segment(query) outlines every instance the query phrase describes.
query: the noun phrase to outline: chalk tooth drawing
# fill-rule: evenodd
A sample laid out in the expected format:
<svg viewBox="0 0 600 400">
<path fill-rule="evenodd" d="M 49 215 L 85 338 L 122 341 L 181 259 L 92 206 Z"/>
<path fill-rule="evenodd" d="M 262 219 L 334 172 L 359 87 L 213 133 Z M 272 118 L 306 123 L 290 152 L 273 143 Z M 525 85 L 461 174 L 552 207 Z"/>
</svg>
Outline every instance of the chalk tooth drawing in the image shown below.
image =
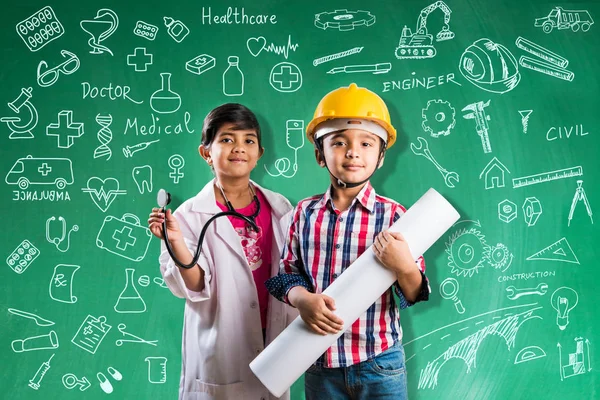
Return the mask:
<svg viewBox="0 0 600 400">
<path fill-rule="evenodd" d="M 122 149 L 123 153 L 126 158 L 128 158 L 132 157 L 135 153 L 139 151 L 144 150 L 149 147 L 152 143 L 155 143 L 160 141 L 160 139 L 159 139 L 151 141 L 145 142 L 144 142 L 131 146 L 128 145 Z"/>
<path fill-rule="evenodd" d="M 464 314 L 466 312 L 461 300 L 457 296 L 460 287 L 458 281 L 453 278 L 446 278 L 440 285 L 440 295 L 445 299 L 453 300 L 456 311 L 460 314 Z"/>
<path fill-rule="evenodd" d="M 227 69 L 223 73 L 222 77 L 223 87 L 223 94 L 227 96 L 240 96 L 244 94 L 244 84 L 245 80 L 244 75 L 239 66 L 239 56 L 228 56 L 228 65 Z"/>
<path fill-rule="evenodd" d="M 134 274 L 135 270 L 131 268 L 127 268 L 125 271 L 126 279 L 125 285 L 114 306 L 114 310 L 118 313 L 142 313 L 146 311 L 146 305 L 135 285 Z"/>
<path fill-rule="evenodd" d="M 463 118 L 468 119 L 475 119 L 476 125 L 476 133 L 480 136 L 483 149 L 484 153 L 491 153 L 492 150 L 489 138 L 489 126 L 488 121 L 490 120 L 490 116 L 485 112 L 485 108 L 489 106 L 490 100 L 486 101 L 488 102 L 479 101 L 468 105 L 463 108 L 462 111 L 471 111 L 464 115 L 463 114 Z"/>
<path fill-rule="evenodd" d="M 321 57 L 318 58 L 313 60 L 313 66 L 317 66 L 323 63 L 342 58 L 346 57 L 351 55 L 360 53 L 363 49 L 365 47 L 356 47 L 340 52 Z"/>
<path fill-rule="evenodd" d="M 270 43 L 267 47 L 267 42 L 266 38 L 262 36 L 249 38 L 246 43 L 247 48 L 251 55 L 256 57 L 263 51 L 279 55 L 283 54 L 284 58 L 287 59 L 290 51 L 296 51 L 300 44 L 292 44 L 291 35 L 288 35 L 288 40 L 286 45 L 275 45 L 274 43 Z"/>
<path fill-rule="evenodd" d="M 548 182 L 556 180 L 568 178 L 576 176 L 583 176 L 583 171 L 581 166 L 576 166 L 553 171 L 536 174 L 517 178 L 513 178 L 513 188 L 517 188 L 536 184 Z"/>
<path fill-rule="evenodd" d="M 558 261 L 568 263 L 580 264 L 575 254 L 566 238 L 563 237 L 557 241 L 528 257 L 527 260 L 532 261 L 546 260 L 551 261 Z"/>
<path fill-rule="evenodd" d="M 437 169 L 442 175 L 445 183 L 448 187 L 453 188 L 455 187 L 455 183 L 459 183 L 459 176 L 456 172 L 447 170 L 438 163 L 430 152 L 427 140 L 419 135 L 418 140 L 419 145 L 412 142 L 410 148 L 413 153 L 418 156 L 424 156 L 428 160 L 434 164 Z"/>
<path fill-rule="evenodd" d="M 133 167 L 132 174 L 133 178 L 136 185 L 140 194 L 144 194 L 146 191 L 151 193 L 153 188 L 152 171 L 152 167 L 148 165 L 141 166 Z"/>
<path fill-rule="evenodd" d="M 545 357 L 546 355 L 545 351 L 538 346 L 526 346 L 519 351 L 515 358 L 514 365 L 518 364 L 531 361 L 537 359 Z"/>
<path fill-rule="evenodd" d="M 29 382 L 28 386 L 33 389 L 38 390 L 45 375 L 50 368 L 50 362 L 54 356 L 56 354 L 52 354 L 49 359 L 41 364 L 36 372 L 34 376 Z"/>
<path fill-rule="evenodd" d="M 506 245 L 499 243 L 496 245 L 490 247 L 489 256 L 489 263 L 493 268 L 498 269 L 504 272 L 511 266 L 514 259 L 514 255 L 510 252 Z"/>
<path fill-rule="evenodd" d="M 95 354 L 99 346 L 110 330 L 113 326 L 106 324 L 106 316 L 95 317 L 88 315 L 81 324 L 71 341 L 76 346 L 92 354 Z"/>
<path fill-rule="evenodd" d="M 495 188 L 504 187 L 505 185 L 505 174 L 510 172 L 506 166 L 502 163 L 495 157 L 493 157 L 484 168 L 480 174 L 479 179 L 484 179 L 485 185 L 485 189 L 487 190 Z"/>
<path fill-rule="evenodd" d="M 214 57 L 207 54 L 201 54 L 186 62 L 185 66 L 186 70 L 196 75 L 200 75 L 216 66 L 216 61 Z"/>
<path fill-rule="evenodd" d="M 179 94 L 171 90 L 171 73 L 160 73 L 161 79 L 161 89 L 159 89 L 152 94 L 150 100 L 150 105 L 153 111 L 162 114 L 174 113 L 181 107 L 181 98 Z"/>
<path fill-rule="evenodd" d="M 542 209 L 541 202 L 535 197 L 527 197 L 524 202 L 522 206 L 524 218 L 528 226 L 532 226 L 536 224 L 539 218 L 543 211 Z"/>
<path fill-rule="evenodd" d="M 70 148 L 74 143 L 74 139 L 81 137 L 84 133 L 84 124 L 81 122 L 73 122 L 73 110 L 63 110 L 58 113 L 57 122 L 49 124 L 46 129 L 46 136 L 57 136 L 57 148 Z"/>
<path fill-rule="evenodd" d="M 6 123 L 11 132 L 8 139 L 33 139 L 35 135 L 30 131 L 37 126 L 38 120 L 38 115 L 37 110 L 30 101 L 32 97 L 32 87 L 22 88 L 20 94 L 14 101 L 7 103 L 9 108 L 19 116 L 3 117 L 0 118 L 0 122 Z"/>
<path fill-rule="evenodd" d="M 166 15 L 163 19 L 166 29 L 167 27 L 167 32 L 171 37 L 174 40 L 179 43 L 183 41 L 187 36 L 190 32 L 187 26 L 180 21 L 167 16 Z"/>
<path fill-rule="evenodd" d="M 548 285 L 545 283 L 540 283 L 537 287 L 531 288 L 517 288 L 513 286 L 508 286 L 505 290 L 508 292 L 507 297 L 510 300 L 515 300 L 523 296 L 532 295 L 538 295 L 542 296 L 547 293 Z"/>
<path fill-rule="evenodd" d="M 455 110 L 449 102 L 438 99 L 436 100 L 428 100 L 426 107 L 422 109 L 422 126 L 425 132 L 429 132 L 432 137 L 436 138 L 442 136 L 447 136 L 451 133 L 451 129 L 454 128 L 456 122 L 455 117 Z"/>
<path fill-rule="evenodd" d="M 557 78 L 571 82 L 575 77 L 574 73 L 566 69 L 568 65 L 569 61 L 563 57 L 531 41 L 519 36 L 515 43 L 517 47 L 539 58 L 533 58 L 526 56 L 521 56 L 518 64 L 525 68 L 530 69 Z"/>
<path fill-rule="evenodd" d="M 93 20 L 82 20 L 80 23 L 80 27 L 91 36 L 87 44 L 93 49 L 89 52 L 92 54 L 101 54 L 106 52 L 113 56 L 112 51 L 107 47 L 101 44 L 104 41 L 114 34 L 118 27 L 119 23 L 119 19 L 116 13 L 110 9 L 99 9 Z"/>
<path fill-rule="evenodd" d="M 492 41 L 486 38 L 483 38 L 476 41 L 465 49 L 461 56 L 459 64 L 459 70 L 464 77 L 474 85 L 483 90 L 489 92 L 502 94 L 510 91 L 516 87 L 520 81 L 521 75 L 519 71 L 519 66 L 513 54 L 503 45 Z"/>
<path fill-rule="evenodd" d="M 328 71 L 327 70 L 327 74 L 348 73 L 364 73 L 381 74 L 388 73 L 392 67 L 391 63 L 378 63 L 376 64 L 352 65 L 347 65 L 333 68 Z"/>
<path fill-rule="evenodd" d="M 62 57 L 67 58 L 67 60 L 52 68 L 48 68 L 48 64 L 43 60 L 38 64 L 37 71 L 37 82 L 40 87 L 48 87 L 54 84 L 59 78 L 60 74 L 70 75 L 79 69 L 80 65 L 80 60 L 75 54 L 65 50 L 61 50 Z"/>
<path fill-rule="evenodd" d="M 118 325 L 118 329 L 122 334 L 124 338 L 122 339 L 117 339 L 115 343 L 117 346 L 121 346 L 125 343 L 141 343 L 150 345 L 157 346 L 158 341 L 154 340 L 148 341 L 126 331 L 126 326 L 123 322 Z"/>
<path fill-rule="evenodd" d="M 62 376 L 62 380 L 63 386 L 67 389 L 71 390 L 77 388 L 81 391 L 87 390 L 91 385 L 89 381 L 85 376 L 80 379 L 74 373 L 68 373 Z"/>
<path fill-rule="evenodd" d="M 557 313 L 556 323 L 560 330 L 565 330 L 569 322 L 569 314 L 578 303 L 578 295 L 576 291 L 569 287 L 560 287 L 554 291 L 551 297 L 550 303 Z"/>
<path fill-rule="evenodd" d="M 148 70 L 148 66 L 153 64 L 153 55 L 148 53 L 146 47 L 136 47 L 132 54 L 127 55 L 127 65 L 134 67 L 135 72 L 144 72 Z"/>
<path fill-rule="evenodd" d="M 488 262 L 490 254 L 490 247 L 486 242 L 485 237 L 477 228 L 462 228 L 457 230 L 451 235 L 446 243 L 446 252 L 448 256 L 448 265 L 451 269 L 451 273 L 455 274 L 459 276 L 471 277 Z"/>
<path fill-rule="evenodd" d="M 60 235 L 52 235 L 51 230 L 52 232 L 51 226 L 53 222 L 57 220 L 55 216 L 47 218 L 46 225 L 46 238 L 48 242 L 54 244 L 58 251 L 63 252 L 69 251 L 70 245 L 71 232 L 77 232 L 79 229 L 78 225 L 73 225 L 69 230 L 67 234 L 66 230 L 66 220 L 61 216 L 58 217 L 58 222 L 60 225 Z M 65 240 L 66 237 L 66 248 L 62 249 L 60 246 Z"/>
<path fill-rule="evenodd" d="M 54 322 L 41 317 L 38 315 L 34 313 L 24 311 L 12 308 L 8 308 L 8 312 L 9 312 L 14 315 L 33 320 L 36 324 L 37 326 L 41 326 L 43 327 L 47 326 L 51 326 L 55 324 Z"/>
<path fill-rule="evenodd" d="M 517 205 L 511 201 L 507 199 L 505 199 L 498 204 L 498 218 L 505 223 L 509 223 L 514 220 L 517 216 Z"/>
<path fill-rule="evenodd" d="M 94 151 L 94 159 L 102 157 L 106 157 L 107 162 L 112 157 L 112 151 L 108 145 L 112 140 L 112 132 L 110 126 L 113 120 L 111 114 L 104 115 L 98 114 L 95 119 L 98 124 L 100 125 L 100 129 L 97 133 L 97 138 L 100 144 Z"/>
<path fill-rule="evenodd" d="M 524 134 L 526 134 L 528 129 L 528 123 L 530 116 L 533 111 L 534 110 L 520 110 L 518 111 L 521 117 L 522 130 Z"/>
<path fill-rule="evenodd" d="M 55 349 L 59 347 L 59 343 L 57 333 L 53 330 L 48 333 L 36 336 L 28 337 L 24 339 L 17 339 L 12 341 L 11 345 L 13 352 L 19 353 L 24 352 L 35 351 L 40 350 Z"/>
<path fill-rule="evenodd" d="M 433 35 L 428 33 L 427 26 L 427 19 L 430 13 L 439 8 L 444 14 L 444 24 L 442 28 L 436 35 L 436 41 L 443 41 L 453 39 L 455 35 L 449 28 L 449 24 L 452 10 L 442 1 L 437 1 L 421 10 L 417 22 L 415 33 L 412 33 L 411 29 L 404 25 L 401 34 L 398 47 L 396 49 L 395 54 L 398 59 L 427 59 L 436 56 L 436 50 L 433 44 Z"/>
<path fill-rule="evenodd" d="M 270 73 L 269 82 L 274 89 L 280 92 L 289 93 L 294 92 L 301 88 L 303 81 L 302 74 L 300 70 L 295 64 L 287 62 L 281 62 L 273 67 Z"/>
<path fill-rule="evenodd" d="M 146 255 L 151 239 L 152 235 L 149 229 L 142 226 L 138 217 L 135 214 L 125 213 L 121 219 L 114 216 L 106 216 L 96 238 L 96 246 L 109 252 L 114 254 L 136 262 L 143 260 Z"/>
<path fill-rule="evenodd" d="M 581 32 L 587 32 L 594 23 L 592 18 L 587 10 L 566 10 L 558 6 L 553 8 L 547 16 L 535 19 L 534 26 L 542 29 L 544 33 L 550 33 L 555 29 L 559 30 L 570 29 L 574 32 L 578 32 L 581 28 Z"/>
<path fill-rule="evenodd" d="M 30 185 L 54 185 L 57 189 L 62 190 L 68 185 L 73 184 L 73 173 L 71 160 L 64 158 L 33 158 L 30 154 L 27 157 L 19 158 L 12 167 L 5 177 L 5 182 L 8 184 L 16 185 L 22 190 L 28 189 Z"/>
<path fill-rule="evenodd" d="M 340 31 L 346 31 L 353 30 L 357 27 L 362 26 L 370 27 L 376 22 L 376 17 L 369 12 L 364 10 L 350 11 L 346 9 L 341 9 L 329 12 L 322 12 L 315 15 L 314 23 L 316 27 L 324 30 L 331 29 L 336 29 Z"/>
<path fill-rule="evenodd" d="M 585 343 L 587 351 L 584 350 L 584 340 L 581 336 L 574 339 L 575 343 L 575 353 L 569 353 L 565 364 L 563 364 L 562 353 L 562 345 L 558 341 L 557 346 L 559 354 L 559 364 L 561 381 L 574 376 L 588 373 L 592 370 L 591 364 L 590 351 L 589 349 L 590 345 L 590 341 L 585 338 Z M 587 370 L 586 367 L 586 359 L 587 361 Z"/>
<path fill-rule="evenodd" d="M 120 189 L 119 181 L 115 178 L 110 177 L 104 179 L 97 177 L 90 177 L 87 182 L 87 186 L 81 190 L 90 194 L 91 199 L 102 212 L 106 212 L 118 195 L 125 195 L 128 191 Z"/>
<path fill-rule="evenodd" d="M 568 226 L 570 226 L 571 221 L 573 217 L 574 212 L 578 204 L 583 201 L 588 215 L 592 224 L 593 224 L 592 210 L 588 200 L 587 196 L 583 187 L 582 188 L 583 180 L 577 180 L 577 186 L 572 202 L 569 213 L 568 220 Z"/>
<path fill-rule="evenodd" d="M 175 155 L 170 156 L 168 160 L 168 166 L 172 169 L 168 176 L 173 179 L 173 184 L 178 184 L 180 179 L 184 177 L 183 168 L 185 166 L 185 162 L 184 157 L 178 154 L 173 154 Z"/>
<path fill-rule="evenodd" d="M 52 41 L 57 39 L 64 34 L 64 29 L 62 25 L 55 15 L 54 11 L 50 6 L 46 6 L 25 19 L 17 23 L 16 30 L 21 38 L 32 52 L 37 51 Z"/>
<path fill-rule="evenodd" d="M 286 120 L 286 145 L 294 151 L 294 158 L 293 165 L 287 157 L 280 158 L 276 160 L 274 166 L 278 173 L 276 174 L 270 172 L 266 165 L 264 166 L 266 171 L 270 176 L 275 177 L 281 176 L 285 178 L 290 178 L 294 177 L 298 170 L 298 160 L 297 156 L 298 150 L 304 146 L 304 120 Z M 290 171 L 290 167 L 292 167 L 292 171 Z"/>
<path fill-rule="evenodd" d="M 152 41 L 154 41 L 158 32 L 159 28 L 157 26 L 140 20 L 136 22 L 133 32 L 135 35 L 146 39 Z"/>
<path fill-rule="evenodd" d="M 74 265 L 60 264 L 54 267 L 54 272 L 50 280 L 49 289 L 49 294 L 52 299 L 59 302 L 72 304 L 77 302 L 77 297 L 73 295 L 73 290 L 74 274 L 79 270 L 80 266 Z"/>
<path fill-rule="evenodd" d="M 22 274 L 32 264 L 35 259 L 39 257 L 40 253 L 39 249 L 32 244 L 29 240 L 25 239 L 19 244 L 11 254 L 7 257 L 6 262 L 11 269 L 18 274 Z"/>
<path fill-rule="evenodd" d="M 167 358 L 165 357 L 146 357 L 145 360 L 148 364 L 148 382 L 155 384 L 161 384 L 166 382 L 167 376 L 167 372 L 166 368 Z"/>
</svg>

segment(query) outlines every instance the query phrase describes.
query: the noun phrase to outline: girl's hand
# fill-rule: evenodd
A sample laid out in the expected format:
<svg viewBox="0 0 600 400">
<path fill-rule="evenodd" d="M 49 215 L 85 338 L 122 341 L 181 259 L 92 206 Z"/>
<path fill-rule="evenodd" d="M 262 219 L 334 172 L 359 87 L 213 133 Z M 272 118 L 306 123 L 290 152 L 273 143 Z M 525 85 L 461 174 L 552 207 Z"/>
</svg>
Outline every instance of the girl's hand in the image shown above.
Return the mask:
<svg viewBox="0 0 600 400">
<path fill-rule="evenodd" d="M 328 296 L 323 294 L 315 294 L 307 292 L 299 298 L 295 306 L 299 311 L 302 318 L 307 325 L 315 332 L 322 335 L 327 335 L 328 333 L 335 334 L 339 332 L 343 327 L 343 321 L 332 312 L 335 308 L 335 300 Z"/>
<path fill-rule="evenodd" d="M 164 239 L 164 233 L 162 224 L 165 218 L 165 214 L 161 208 L 153 208 L 151 213 L 149 214 L 148 225 L 152 234 L 160 239 Z M 171 243 L 183 240 L 183 236 L 180 230 L 178 222 L 172 213 L 170 209 L 167 209 L 166 214 L 166 224 L 168 237 Z"/>
<path fill-rule="evenodd" d="M 399 274 L 405 274 L 413 272 L 417 268 L 407 243 L 402 234 L 397 232 L 390 232 L 386 230 L 377 235 L 373 245 L 373 249 L 376 256 L 385 267 Z"/>
</svg>

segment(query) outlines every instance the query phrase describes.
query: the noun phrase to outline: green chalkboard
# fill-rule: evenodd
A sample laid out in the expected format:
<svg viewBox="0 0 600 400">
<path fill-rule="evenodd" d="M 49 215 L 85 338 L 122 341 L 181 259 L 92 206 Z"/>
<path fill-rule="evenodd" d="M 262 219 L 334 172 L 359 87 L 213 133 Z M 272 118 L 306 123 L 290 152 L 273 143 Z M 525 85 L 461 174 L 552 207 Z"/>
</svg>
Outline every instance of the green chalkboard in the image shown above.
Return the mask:
<svg viewBox="0 0 600 400">
<path fill-rule="evenodd" d="M 223 102 L 241 102 L 256 112 L 264 132 L 265 154 L 251 177 L 262 185 L 285 195 L 292 202 L 327 189 L 328 175 L 314 161 L 313 149 L 302 133 L 323 94 L 354 82 L 383 96 L 400 137 L 372 182 L 378 192 L 409 206 L 432 186 L 453 203 L 463 217 L 425 256 L 432 293 L 429 301 L 401 313 L 410 399 L 600 398 L 597 303 L 599 220 L 592 212 L 600 204 L 599 27 L 600 6 L 597 1 L 547 2 L 451 0 L 447 1 L 301 2 L 88 1 L 8 2 L 1 13 L 0 124 L 3 220 L 0 313 L 2 324 L 0 347 L 4 368 L 0 383 L 6 399 L 176 399 L 181 362 L 181 333 L 184 304 L 164 287 L 158 266 L 159 240 L 149 237 L 144 224 L 161 186 L 174 194 L 174 207 L 197 193 L 212 175 L 197 153 L 204 115 Z M 108 245 L 125 226 L 135 238 L 136 245 Z M 112 385 L 114 392 L 107 398 L 99 384 L 100 372 Z M 304 399 L 302 378 L 292 387 L 292 399 Z M 84 331 L 95 333 L 94 340 L 84 341 Z"/>
</svg>

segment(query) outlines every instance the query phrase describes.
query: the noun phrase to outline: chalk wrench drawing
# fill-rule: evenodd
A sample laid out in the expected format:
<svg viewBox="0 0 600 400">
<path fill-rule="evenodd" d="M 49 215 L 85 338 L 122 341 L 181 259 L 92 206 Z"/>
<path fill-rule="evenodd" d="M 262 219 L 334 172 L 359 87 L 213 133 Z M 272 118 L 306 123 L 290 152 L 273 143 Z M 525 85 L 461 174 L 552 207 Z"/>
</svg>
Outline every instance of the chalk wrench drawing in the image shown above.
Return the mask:
<svg viewBox="0 0 600 400">
<path fill-rule="evenodd" d="M 37 126 L 38 120 L 38 115 L 37 110 L 30 101 L 32 97 L 32 87 L 22 88 L 20 94 L 14 101 L 7 103 L 10 109 L 20 116 L 2 117 L 0 118 L 0 122 L 5 122 L 11 131 L 8 139 L 31 139 L 35 137 L 31 131 Z"/>
<path fill-rule="evenodd" d="M 293 165 L 287 157 L 280 158 L 275 161 L 275 167 L 278 172 L 277 174 L 271 173 L 268 168 L 264 166 L 266 171 L 270 176 L 275 177 L 281 176 L 286 178 L 290 178 L 294 177 L 298 169 L 298 163 L 297 154 L 298 150 L 304 146 L 304 120 L 286 120 L 286 145 L 294 151 L 294 158 Z M 292 166 L 293 172 L 288 172 Z"/>
<path fill-rule="evenodd" d="M 537 346 L 528 346 L 521 349 L 515 357 L 514 365 L 518 364 L 531 361 L 537 359 L 542 358 L 546 356 L 546 354 L 544 350 Z"/>
<path fill-rule="evenodd" d="M 583 374 L 592 370 L 589 346 L 590 348 L 590 341 L 585 338 L 585 345 L 587 352 L 584 351 L 584 343 L 582 337 L 577 337 L 574 339 L 576 352 L 568 354 L 567 363 L 563 365 L 562 356 L 562 346 L 559 341 L 557 345 L 559 353 L 559 368 L 561 381 L 574 376 Z M 586 367 L 586 359 L 587 361 L 587 370 Z"/>
<path fill-rule="evenodd" d="M 283 54 L 284 58 L 288 59 L 289 51 L 296 51 L 300 44 L 292 44 L 291 35 L 288 35 L 288 40 L 286 45 L 279 46 L 272 43 L 267 46 L 267 42 L 266 38 L 262 36 L 256 37 L 252 37 L 247 40 L 246 45 L 248 50 L 252 56 L 256 57 L 263 51 L 277 54 L 278 55 Z"/>
<path fill-rule="evenodd" d="M 576 291 L 569 287 L 564 287 L 564 286 L 555 290 L 552 295 L 550 300 L 551 306 L 557 311 L 557 316 L 556 323 L 560 330 L 565 330 L 569 322 L 569 316 L 571 312 L 578 304 L 578 295 Z"/>
<path fill-rule="evenodd" d="M 119 182 L 116 178 L 109 177 L 104 179 L 97 177 L 92 177 L 88 179 L 86 188 L 82 188 L 82 192 L 89 193 L 92 200 L 101 211 L 106 212 L 117 196 L 126 194 L 127 190 L 121 190 Z"/>
<path fill-rule="evenodd" d="M 540 283 L 537 287 L 533 288 L 516 288 L 513 286 L 508 286 L 505 290 L 508 292 L 507 297 L 510 300 L 515 300 L 523 296 L 532 295 L 538 295 L 542 296 L 546 294 L 548 287 L 547 283 Z"/>
<path fill-rule="evenodd" d="M 341 9 L 329 12 L 322 12 L 315 15 L 314 23 L 316 27 L 324 30 L 331 29 L 336 29 L 340 31 L 346 31 L 353 30 L 357 27 L 362 26 L 370 27 L 376 22 L 376 17 L 369 12 L 364 10 L 350 11 L 346 9 Z"/>
<path fill-rule="evenodd" d="M 569 227 L 576 207 L 580 202 L 584 203 L 586 210 L 592 224 L 593 224 L 592 210 L 588 199 L 585 191 L 582 186 L 584 180 L 577 180 L 577 186 L 572 202 L 569 213 L 568 220 L 568 225 Z"/>
<path fill-rule="evenodd" d="M 71 232 L 77 232 L 79 229 L 78 225 L 73 225 L 67 233 L 66 230 L 66 220 L 61 216 L 58 217 L 58 221 L 61 227 L 60 234 L 52 237 L 51 230 L 51 226 L 52 222 L 57 220 L 55 216 L 47 218 L 46 225 L 46 238 L 48 242 L 54 244 L 58 251 L 63 252 L 69 251 L 70 245 Z M 61 249 L 60 246 L 65 240 L 66 236 L 66 249 Z"/>
<path fill-rule="evenodd" d="M 433 156 L 429 148 L 427 140 L 420 136 L 417 138 L 419 145 L 411 143 L 410 147 L 412 152 L 416 155 L 425 157 L 428 161 L 432 162 L 437 169 L 442 175 L 445 183 L 447 187 L 454 188 L 455 184 L 459 182 L 459 176 L 456 172 L 447 170 L 438 163 Z"/>
<path fill-rule="evenodd" d="M 87 44 L 93 49 L 89 52 L 92 54 L 101 54 L 105 52 L 109 53 L 112 57 L 113 53 L 109 48 L 101 44 L 104 41 L 110 37 L 116 30 L 119 24 L 119 19 L 116 13 L 110 9 L 99 9 L 93 20 L 82 20 L 80 23 L 80 27 L 91 36 Z"/>
</svg>

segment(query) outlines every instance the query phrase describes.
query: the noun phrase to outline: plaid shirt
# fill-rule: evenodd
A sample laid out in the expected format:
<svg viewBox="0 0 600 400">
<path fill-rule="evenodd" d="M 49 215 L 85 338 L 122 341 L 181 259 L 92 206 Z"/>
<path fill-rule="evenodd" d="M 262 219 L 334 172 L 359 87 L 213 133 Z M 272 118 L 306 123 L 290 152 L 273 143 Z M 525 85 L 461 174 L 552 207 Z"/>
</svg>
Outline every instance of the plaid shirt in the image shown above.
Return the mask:
<svg viewBox="0 0 600 400">
<path fill-rule="evenodd" d="M 321 293 L 367 249 L 371 246 L 377 234 L 391 226 L 406 210 L 403 206 L 387 198 L 377 195 L 369 182 L 360 191 L 347 210 L 341 212 L 335 209 L 331 195 L 331 188 L 324 194 L 315 196 L 302 200 L 295 209 L 283 252 L 279 275 L 267 281 L 267 288 L 279 300 L 287 302 L 287 294 L 292 287 L 301 286 L 314 293 Z M 316 361 L 316 365 L 332 368 L 349 366 L 366 360 L 371 359 L 402 339 L 402 331 L 399 319 L 399 311 L 394 300 L 392 290 L 397 294 L 400 300 L 400 308 L 405 308 L 413 304 L 407 301 L 396 281 L 341 337 Z M 424 274 L 425 268 L 424 260 L 421 256 L 417 262 L 422 275 L 422 286 L 416 301 L 427 300 L 430 292 L 428 282 Z"/>
</svg>

